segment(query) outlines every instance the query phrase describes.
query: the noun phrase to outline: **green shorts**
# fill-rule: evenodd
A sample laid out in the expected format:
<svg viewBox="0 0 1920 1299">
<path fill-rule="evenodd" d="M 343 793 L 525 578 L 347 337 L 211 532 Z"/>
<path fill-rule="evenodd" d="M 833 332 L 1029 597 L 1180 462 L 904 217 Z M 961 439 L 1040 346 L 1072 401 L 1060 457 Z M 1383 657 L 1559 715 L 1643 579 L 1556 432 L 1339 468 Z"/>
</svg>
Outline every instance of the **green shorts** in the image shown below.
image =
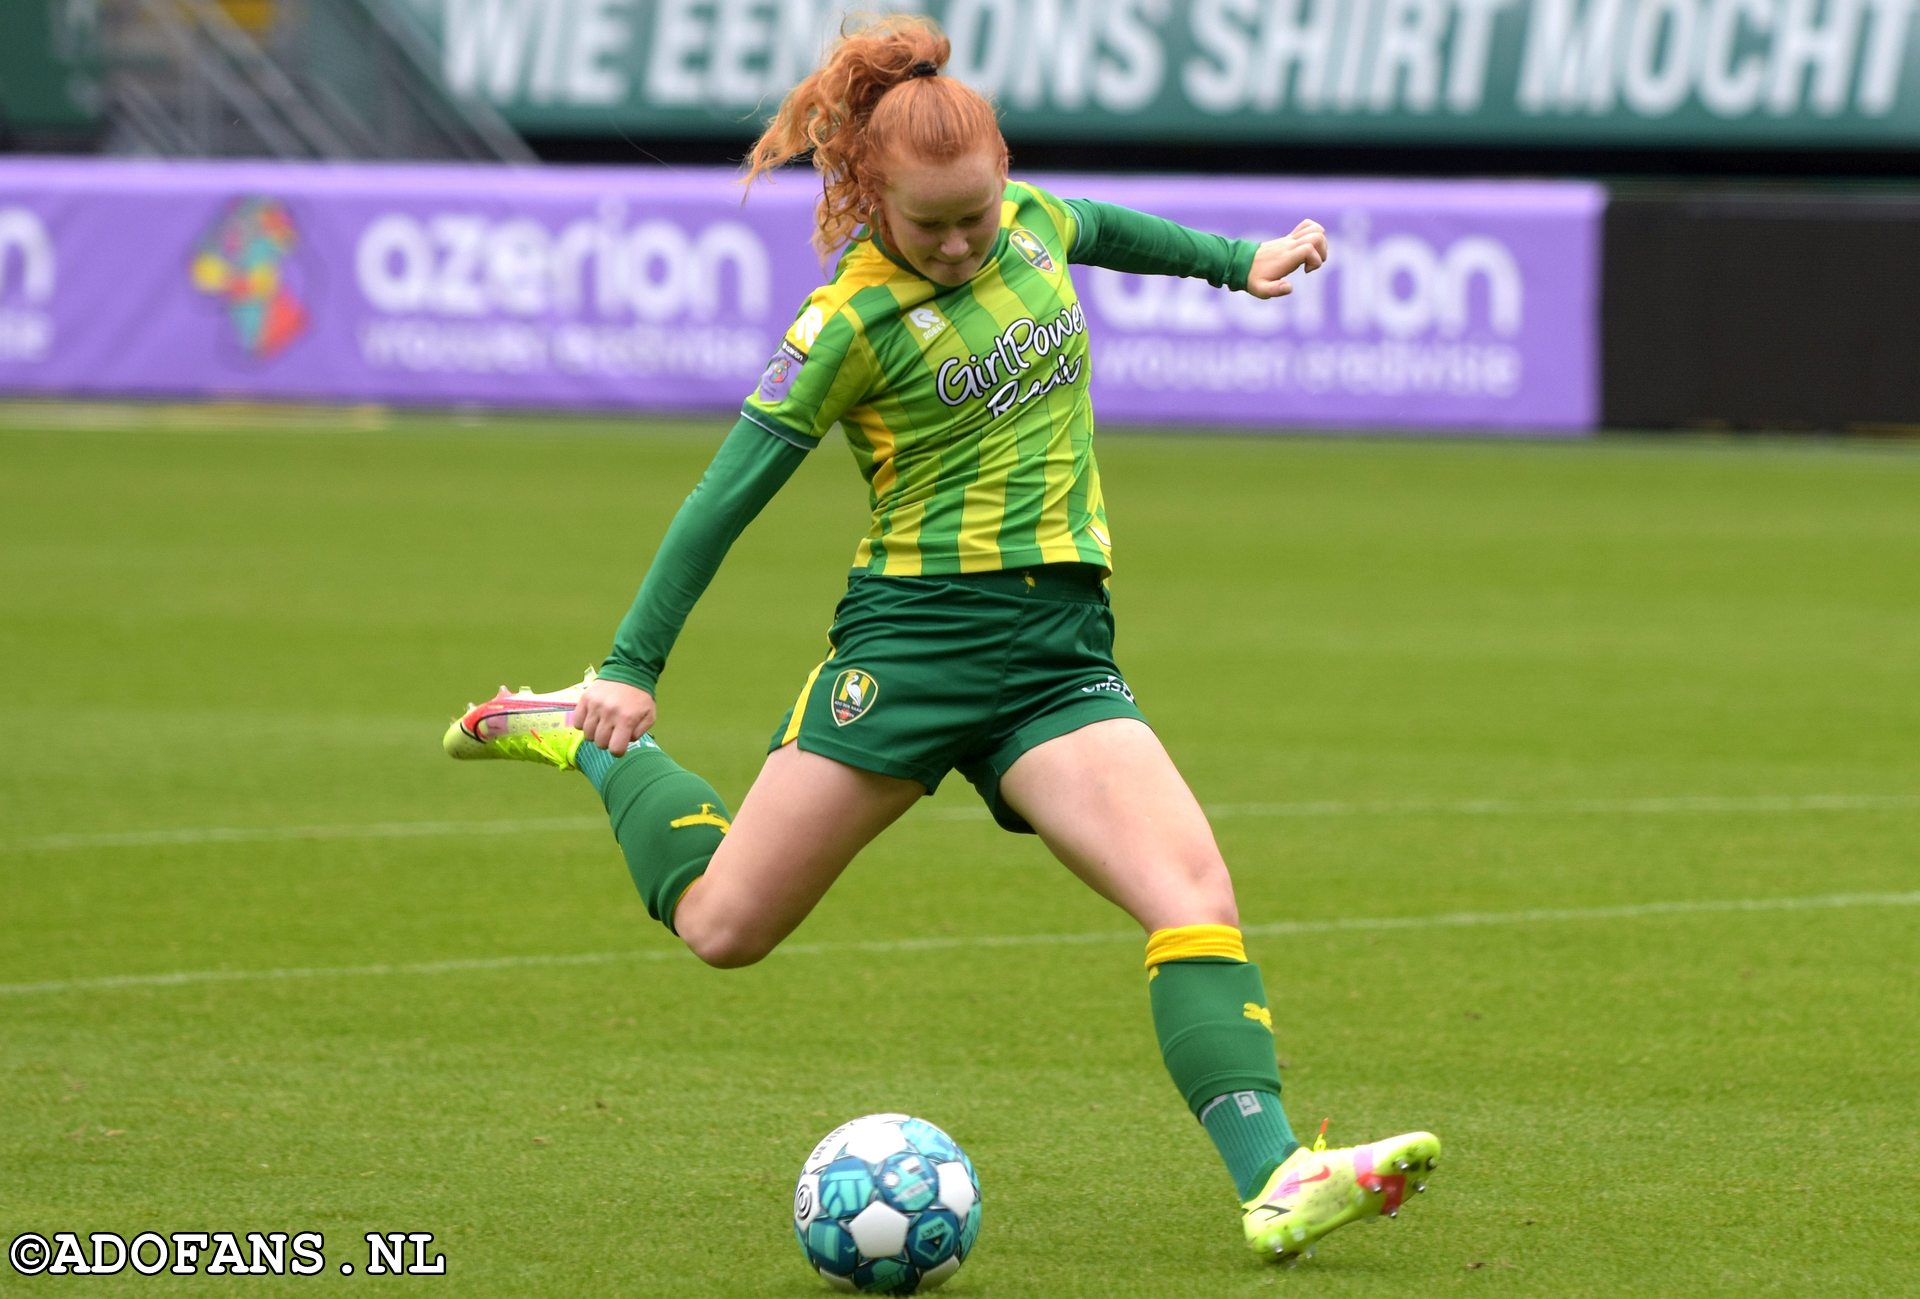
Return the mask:
<svg viewBox="0 0 1920 1299">
<path fill-rule="evenodd" d="M 941 577 L 896 577 L 855 572 L 829 632 L 831 654 L 811 673 L 797 701 L 772 736 L 770 751 L 789 743 L 860 769 L 917 781 L 933 792 L 950 769 L 959 769 L 980 793 L 1000 826 L 1029 834 L 1033 829 L 999 798 L 999 780 L 1021 755 L 1049 740 L 1097 721 L 1120 717 L 1145 720 L 1112 658 L 1114 627 L 1101 568 L 1061 563 L 1022 570 Z"/>
</svg>

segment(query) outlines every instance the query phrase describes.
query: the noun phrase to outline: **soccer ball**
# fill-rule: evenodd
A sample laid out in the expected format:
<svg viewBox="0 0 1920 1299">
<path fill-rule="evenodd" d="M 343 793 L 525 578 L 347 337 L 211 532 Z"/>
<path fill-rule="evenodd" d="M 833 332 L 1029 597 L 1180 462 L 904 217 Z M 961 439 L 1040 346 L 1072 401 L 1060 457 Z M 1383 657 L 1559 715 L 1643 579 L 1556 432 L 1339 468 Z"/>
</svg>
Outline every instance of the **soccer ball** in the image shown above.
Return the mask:
<svg viewBox="0 0 1920 1299">
<path fill-rule="evenodd" d="M 794 1196 L 794 1232 L 809 1265 L 838 1290 L 894 1294 L 930 1290 L 948 1280 L 975 1245 L 981 1223 L 980 1189 L 971 1161 L 944 1131 L 923 1120 L 895 1112 L 860 1117 L 836 1128 L 818 1143 L 803 1165 Z"/>
</svg>

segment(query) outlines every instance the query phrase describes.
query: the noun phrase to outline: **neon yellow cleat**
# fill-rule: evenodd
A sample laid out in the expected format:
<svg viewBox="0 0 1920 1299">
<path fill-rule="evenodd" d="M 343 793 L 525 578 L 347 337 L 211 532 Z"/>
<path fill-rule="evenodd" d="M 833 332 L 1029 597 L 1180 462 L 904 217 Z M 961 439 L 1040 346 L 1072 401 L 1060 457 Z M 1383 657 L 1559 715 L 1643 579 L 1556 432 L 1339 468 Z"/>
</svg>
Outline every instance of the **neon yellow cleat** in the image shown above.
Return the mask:
<svg viewBox="0 0 1920 1299">
<path fill-rule="evenodd" d="M 1437 1165 L 1442 1143 L 1431 1133 L 1414 1132 L 1355 1147 L 1326 1149 L 1323 1124 L 1321 1135 L 1311 1148 L 1302 1146 L 1275 1170 L 1262 1192 L 1243 1206 L 1243 1225 L 1249 1249 L 1288 1262 L 1311 1256 L 1316 1242 L 1328 1233 L 1360 1218 L 1379 1215 L 1396 1218 L 1407 1193 L 1425 1191 L 1427 1174 Z"/>
<path fill-rule="evenodd" d="M 575 758 L 584 733 L 568 724 L 568 718 L 584 687 L 597 676 L 590 667 L 581 683 L 556 691 L 538 694 L 527 688 L 510 693 L 504 685 L 493 699 L 470 707 L 444 732 L 443 747 L 449 756 L 462 760 L 507 758 L 538 762 L 566 769 L 577 769 Z"/>
</svg>

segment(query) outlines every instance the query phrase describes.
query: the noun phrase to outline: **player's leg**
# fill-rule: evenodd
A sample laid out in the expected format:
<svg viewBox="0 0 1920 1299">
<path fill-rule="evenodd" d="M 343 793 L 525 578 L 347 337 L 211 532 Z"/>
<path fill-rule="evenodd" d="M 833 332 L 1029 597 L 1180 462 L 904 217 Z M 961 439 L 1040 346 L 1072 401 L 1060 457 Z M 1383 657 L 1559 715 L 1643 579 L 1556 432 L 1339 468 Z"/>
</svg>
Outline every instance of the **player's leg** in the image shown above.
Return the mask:
<svg viewBox="0 0 1920 1299">
<path fill-rule="evenodd" d="M 1439 1154 L 1439 1142 L 1424 1132 L 1339 1150 L 1301 1147 L 1282 1110 L 1271 1015 L 1258 969 L 1245 959 L 1231 881 L 1203 812 L 1156 736 L 1141 720 L 1123 717 L 1097 721 L 1036 745 L 1011 763 L 999 781 L 998 798 L 1032 826 L 1053 853 L 1079 877 L 1132 915 L 1148 931 L 1147 966 L 1155 1026 L 1169 1073 L 1226 1162 L 1243 1202 L 1243 1224 L 1249 1247 L 1284 1258 L 1298 1257 L 1330 1230 L 1368 1214 L 1395 1213 L 1408 1186 L 1418 1191 Z"/>
<path fill-rule="evenodd" d="M 679 898 L 673 921 L 677 933 L 700 958 L 721 968 L 748 965 L 766 956 L 806 917 L 856 854 L 927 792 L 920 782 L 864 771 L 789 743 L 771 753 L 706 868 Z"/>
<path fill-rule="evenodd" d="M 1119 905 L 1148 931 L 1147 964 L 1153 1016 L 1165 1063 L 1189 1107 L 1207 1128 L 1245 1200 L 1298 1145 L 1283 1112 L 1270 1013 L 1260 973 L 1245 957 L 1231 880 L 1204 814 L 1150 727 L 1134 717 L 1099 720 L 1039 744 L 1013 762 L 999 782 L 999 798 L 1031 825 L 1055 856 L 1094 890 Z"/>
<path fill-rule="evenodd" d="M 1018 628 L 1019 603 L 954 588 L 942 579 L 856 577 L 836 613 L 829 656 L 813 671 L 769 740 L 769 758 L 705 871 L 679 901 L 672 923 L 701 958 L 718 965 L 747 964 L 767 954 L 808 914 L 857 852 L 941 781 L 952 765 L 958 738 L 979 731 L 981 710 L 991 708 L 993 672 Z"/>
<path fill-rule="evenodd" d="M 677 765 L 649 735 L 618 759 L 590 745 L 580 746 L 579 761 L 600 791 L 631 876 L 648 909 L 707 963 L 729 969 L 760 961 L 805 918 L 859 850 L 923 796 L 926 788 L 917 781 L 864 771 L 789 743 L 771 751 L 736 815 L 729 817 L 720 797 L 702 777 Z"/>
<path fill-rule="evenodd" d="M 446 748 L 455 758 L 514 757 L 585 772 L 602 798 L 633 881 L 651 915 L 678 933 L 699 956 L 715 965 L 736 966 L 759 960 L 800 923 L 861 847 L 942 781 L 962 737 L 977 734 L 994 698 L 995 672 L 1017 638 L 1025 605 L 1015 598 L 935 580 L 858 575 L 852 578 L 829 634 L 831 653 L 807 678 L 793 706 L 769 738 L 769 757 L 736 818 L 706 780 L 678 765 L 650 734 L 631 744 L 620 758 L 587 743 L 569 718 L 587 683 L 547 695 L 503 695 L 471 709 L 447 731 Z"/>
<path fill-rule="evenodd" d="M 864 771 L 788 743 L 771 751 L 738 816 L 729 816 L 725 802 L 704 778 L 676 763 L 651 735 L 639 738 L 618 758 L 587 743 L 567 719 L 584 683 L 558 691 L 506 693 L 471 708 L 447 730 L 443 747 L 456 758 L 510 758 L 584 772 L 600 795 L 636 888 L 651 915 L 676 933 L 708 963 L 732 968 L 760 960 L 800 923 L 858 851 L 927 791 L 920 781 Z"/>
<path fill-rule="evenodd" d="M 1095 721 L 1040 744 L 1021 755 L 999 779 L 999 797 L 1029 823 L 1054 855 L 1084 882 L 1135 918 L 1148 932 L 1188 925 L 1238 926 L 1238 914 L 1230 877 L 1203 811 L 1152 730 L 1139 719 L 1116 717 Z"/>
</svg>

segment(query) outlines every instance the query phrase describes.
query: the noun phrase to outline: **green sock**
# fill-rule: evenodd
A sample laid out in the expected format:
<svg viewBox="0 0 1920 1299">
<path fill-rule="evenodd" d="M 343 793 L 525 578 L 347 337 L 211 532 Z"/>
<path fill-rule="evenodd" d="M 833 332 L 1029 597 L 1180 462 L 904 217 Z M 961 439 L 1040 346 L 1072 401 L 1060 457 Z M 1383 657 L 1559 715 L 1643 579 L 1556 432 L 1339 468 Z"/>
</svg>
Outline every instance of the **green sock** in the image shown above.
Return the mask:
<svg viewBox="0 0 1920 1299">
<path fill-rule="evenodd" d="M 587 742 L 581 745 L 575 760 L 602 798 L 631 877 L 651 916 L 673 931 L 673 914 L 683 893 L 706 869 L 729 825 L 727 807 L 708 782 L 674 762 L 649 735 L 632 744 L 619 759 Z"/>
<path fill-rule="evenodd" d="M 1257 967 L 1245 960 L 1239 932 L 1229 926 L 1203 925 L 1155 931 L 1148 943 L 1149 986 L 1155 1027 L 1168 1072 L 1190 1109 L 1202 1121 L 1245 1200 L 1257 1192 L 1273 1169 L 1299 1146 L 1279 1102 L 1281 1087 L 1264 987 Z"/>
<path fill-rule="evenodd" d="M 589 742 L 583 741 L 576 753 L 575 762 L 590 781 L 596 792 L 601 795 L 604 803 L 606 786 L 609 777 L 624 757 L 637 757 L 641 749 L 659 750 L 659 744 L 649 735 L 640 737 L 630 745 L 628 754 L 619 758 Z"/>
<path fill-rule="evenodd" d="M 1220 1095 L 1202 1107 L 1199 1117 L 1235 1182 L 1238 1195 L 1243 1202 L 1258 1194 L 1276 1167 L 1299 1146 L 1275 1091 L 1246 1090 Z"/>
</svg>

